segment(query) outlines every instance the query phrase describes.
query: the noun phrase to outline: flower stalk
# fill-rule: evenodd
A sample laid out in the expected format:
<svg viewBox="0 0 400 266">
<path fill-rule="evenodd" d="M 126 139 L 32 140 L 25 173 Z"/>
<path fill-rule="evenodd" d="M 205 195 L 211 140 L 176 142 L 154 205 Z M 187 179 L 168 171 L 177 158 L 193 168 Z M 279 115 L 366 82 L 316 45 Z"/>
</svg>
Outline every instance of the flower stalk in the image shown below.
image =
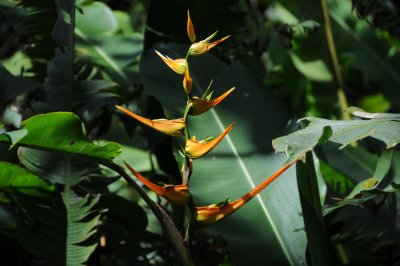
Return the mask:
<svg viewBox="0 0 400 266">
<path fill-rule="evenodd" d="M 194 228 L 203 227 L 212 224 L 229 216 L 242 207 L 275 180 L 291 166 L 296 162 L 293 162 L 284 166 L 249 192 L 231 203 L 228 199 L 222 203 L 209 206 L 204 206 L 196 207 L 193 199 L 190 193 L 190 180 L 193 170 L 193 160 L 201 158 L 213 150 L 231 131 L 235 123 L 231 123 L 217 138 L 207 138 L 203 140 L 197 140 L 195 136 L 191 137 L 188 125 L 190 116 L 197 116 L 203 114 L 216 106 L 225 100 L 235 89 L 235 87 L 228 90 L 219 96 L 212 99 L 213 91 L 211 91 L 212 80 L 204 94 L 200 97 L 192 96 L 193 90 L 193 76 L 189 69 L 188 58 L 202 55 L 209 51 L 217 45 L 231 36 L 227 36 L 215 41 L 210 41 L 217 35 L 217 31 L 202 41 L 196 42 L 196 36 L 194 27 L 188 10 L 187 17 L 187 31 L 188 37 L 192 44 L 188 50 L 185 58 L 172 59 L 155 50 L 155 52 L 168 67 L 175 72 L 183 76 L 182 86 L 185 92 L 187 99 L 186 106 L 183 114 L 183 118 L 169 120 L 165 119 L 149 119 L 138 115 L 122 107 L 117 105 L 116 108 L 143 124 L 165 134 L 175 137 L 185 136 L 185 146 L 182 153 L 184 158 L 181 170 L 182 183 L 178 184 L 158 184 L 151 181 L 146 178 L 129 165 L 125 163 L 130 172 L 135 176 L 147 187 L 159 196 L 176 205 L 184 206 L 187 213 L 185 240 L 190 247 L 190 236 Z"/>
</svg>

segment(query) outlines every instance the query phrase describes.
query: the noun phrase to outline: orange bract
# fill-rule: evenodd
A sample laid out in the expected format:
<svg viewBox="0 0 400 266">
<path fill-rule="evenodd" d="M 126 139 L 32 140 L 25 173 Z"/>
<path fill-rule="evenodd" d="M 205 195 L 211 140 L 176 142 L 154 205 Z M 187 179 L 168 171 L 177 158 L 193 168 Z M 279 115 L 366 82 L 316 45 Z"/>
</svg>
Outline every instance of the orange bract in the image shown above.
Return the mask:
<svg viewBox="0 0 400 266">
<path fill-rule="evenodd" d="M 198 227 L 204 227 L 227 217 L 243 206 L 254 197 L 270 184 L 278 177 L 283 173 L 292 165 L 297 162 L 297 160 L 293 162 L 284 166 L 269 177 L 264 181 L 249 192 L 240 198 L 232 202 L 228 202 L 224 203 L 220 206 L 215 205 L 200 207 L 196 207 L 197 214 L 196 223 Z"/>
<path fill-rule="evenodd" d="M 183 82 L 183 86 L 185 90 L 186 94 L 190 94 L 192 90 L 192 83 L 193 83 L 192 79 L 189 74 L 189 70 L 187 68 L 185 71 Z"/>
<path fill-rule="evenodd" d="M 183 131 L 185 127 L 185 123 L 183 119 L 176 119 L 172 120 L 162 119 L 155 119 L 151 120 L 140 116 L 120 106 L 116 105 L 115 107 L 121 111 L 142 123 L 158 131 L 171 136 L 181 136 L 183 135 Z"/>
<path fill-rule="evenodd" d="M 199 42 L 194 43 L 190 46 L 189 51 L 189 55 L 196 56 L 202 55 L 210 50 L 218 44 L 230 37 L 231 36 L 227 36 L 222 38 L 221 39 L 210 43 L 209 41 L 215 36 L 217 32 L 216 32 L 207 38 Z"/>
<path fill-rule="evenodd" d="M 188 67 L 188 65 L 186 59 L 182 58 L 176 59 L 174 60 L 168 57 L 163 55 L 159 52 L 156 50 L 157 55 L 162 59 L 167 66 L 177 73 L 181 75 L 183 75 Z"/>
<path fill-rule="evenodd" d="M 188 19 L 187 20 L 187 30 L 188 36 L 191 42 L 194 43 L 196 38 L 196 37 L 193 24 L 191 20 L 189 11 L 188 9 L 187 15 Z"/>
<path fill-rule="evenodd" d="M 230 132 L 234 125 L 234 123 L 231 123 L 225 130 L 221 135 L 214 139 L 209 141 L 205 140 L 206 141 L 197 141 L 194 136 L 192 139 L 188 139 L 186 142 L 185 150 L 188 157 L 192 159 L 196 159 L 201 157 L 208 153 L 209 152 L 218 145 L 221 140 Z"/>
<path fill-rule="evenodd" d="M 215 106 L 225 99 L 235 88 L 236 87 L 234 87 L 227 91 L 223 94 L 216 98 L 212 100 L 207 100 L 196 97 L 193 97 L 192 102 L 192 106 L 190 110 L 190 115 L 194 116 L 199 115 L 207 111 Z"/>
<path fill-rule="evenodd" d="M 153 183 L 144 177 L 125 162 L 126 167 L 146 186 L 158 195 L 166 199 L 172 203 L 178 205 L 183 205 L 187 204 L 188 200 L 189 200 L 190 194 L 188 186 L 186 184 L 174 185 L 167 185 L 161 186 Z"/>
</svg>

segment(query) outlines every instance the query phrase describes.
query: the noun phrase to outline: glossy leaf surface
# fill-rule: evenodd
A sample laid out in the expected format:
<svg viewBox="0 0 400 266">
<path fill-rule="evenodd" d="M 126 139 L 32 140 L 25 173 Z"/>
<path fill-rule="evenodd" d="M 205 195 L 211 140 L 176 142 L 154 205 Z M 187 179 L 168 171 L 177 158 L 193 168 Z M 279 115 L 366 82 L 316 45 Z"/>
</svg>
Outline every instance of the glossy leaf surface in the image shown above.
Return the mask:
<svg viewBox="0 0 400 266">
<path fill-rule="evenodd" d="M 400 137 L 397 132 L 400 132 L 400 122 L 399 115 L 395 114 L 370 114 L 375 116 L 365 120 L 358 119 L 347 121 L 330 120 L 310 117 L 305 119 L 311 123 L 304 129 L 299 130 L 286 136 L 275 139 L 273 143 L 275 150 L 280 152 L 284 152 L 293 159 L 299 155 L 314 148 L 315 146 L 328 140 L 340 144 L 342 148 L 353 142 L 369 137 L 375 138 L 384 142 L 387 148 L 395 147 L 400 141 Z M 352 113 L 359 115 L 359 112 L 366 113 L 359 110 Z"/>
<path fill-rule="evenodd" d="M 51 113 L 34 116 L 23 122 L 24 128 L 20 130 L 1 134 L 0 137 L 0 141 L 5 142 L 12 142 L 13 146 L 17 144 L 34 148 L 58 151 L 65 152 L 70 154 L 86 156 L 105 160 L 109 161 L 119 154 L 119 145 L 115 143 L 107 143 L 103 145 L 98 145 L 94 144 L 88 140 L 84 133 L 84 129 L 79 117 L 72 113 L 64 112 L 54 112 L 56 113 Z"/>
<path fill-rule="evenodd" d="M 31 173 L 25 169 L 17 165 L 6 162 L 0 162 L 0 190 L 6 190 L 11 191 L 15 189 L 23 193 L 34 195 L 41 195 L 40 191 L 54 191 L 54 186 L 48 184 L 39 177 Z"/>
</svg>

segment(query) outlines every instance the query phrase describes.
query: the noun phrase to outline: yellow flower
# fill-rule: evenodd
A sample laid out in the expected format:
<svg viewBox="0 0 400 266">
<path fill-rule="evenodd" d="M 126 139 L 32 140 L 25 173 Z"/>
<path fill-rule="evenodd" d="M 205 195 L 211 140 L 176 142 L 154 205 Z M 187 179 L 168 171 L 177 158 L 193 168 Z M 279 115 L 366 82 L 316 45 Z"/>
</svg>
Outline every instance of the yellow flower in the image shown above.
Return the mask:
<svg viewBox="0 0 400 266">
<path fill-rule="evenodd" d="M 208 139 L 201 141 L 197 141 L 194 135 L 192 139 L 188 139 L 186 142 L 185 150 L 187 155 L 190 159 L 196 159 L 203 156 L 209 152 L 218 145 L 221 140 L 229 133 L 234 125 L 234 123 L 231 123 L 225 130 L 221 135 L 216 138 L 212 140 L 208 140 Z"/>
<path fill-rule="evenodd" d="M 165 185 L 161 186 L 153 183 L 144 177 L 125 162 L 124 162 L 126 166 L 143 184 L 158 195 L 166 199 L 172 203 L 178 205 L 183 205 L 187 204 L 190 196 L 188 185 L 184 184 L 176 185 Z"/>
<path fill-rule="evenodd" d="M 185 90 L 186 94 L 190 95 L 192 88 L 192 83 L 193 83 L 192 79 L 189 74 L 189 70 L 187 68 L 185 71 L 183 82 L 183 86 Z"/>
<path fill-rule="evenodd" d="M 187 16 L 188 16 L 187 23 L 187 30 L 188 36 L 191 42 L 194 43 L 196 38 L 195 32 L 194 31 L 194 27 L 191 20 L 189 11 L 188 9 Z"/>
<path fill-rule="evenodd" d="M 186 59 L 181 58 L 177 59 L 174 60 L 168 57 L 163 55 L 159 52 L 156 50 L 157 55 L 167 64 L 167 66 L 171 68 L 172 70 L 181 75 L 183 75 L 188 67 L 188 65 Z"/>
<path fill-rule="evenodd" d="M 192 44 L 189 49 L 189 55 L 196 56 L 202 55 L 203 54 L 207 52 L 221 42 L 230 37 L 230 36 L 223 37 L 222 39 L 209 43 L 209 41 L 218 33 L 216 32 L 207 38 L 199 42 L 195 43 Z"/>
<path fill-rule="evenodd" d="M 216 98 L 212 100 L 208 99 L 202 99 L 195 96 L 192 100 L 192 106 L 189 114 L 193 116 L 199 115 L 207 111 L 212 108 L 218 104 L 228 96 L 235 88 L 236 87 L 234 87 L 227 91 L 223 94 Z"/>
<path fill-rule="evenodd" d="M 298 160 L 286 165 L 277 171 L 248 193 L 233 202 L 229 202 L 229 199 L 219 204 L 209 205 L 211 206 L 198 207 L 196 208 L 197 214 L 196 223 L 197 227 L 204 227 L 221 220 L 227 217 L 243 206 L 271 183 Z"/>
<path fill-rule="evenodd" d="M 115 107 L 121 111 L 142 123 L 158 131 L 171 136 L 181 136 L 183 135 L 183 131 L 185 127 L 185 123 L 183 119 L 182 118 L 170 120 L 164 119 L 155 119 L 151 120 L 140 116 L 120 106 L 116 105 Z"/>
</svg>

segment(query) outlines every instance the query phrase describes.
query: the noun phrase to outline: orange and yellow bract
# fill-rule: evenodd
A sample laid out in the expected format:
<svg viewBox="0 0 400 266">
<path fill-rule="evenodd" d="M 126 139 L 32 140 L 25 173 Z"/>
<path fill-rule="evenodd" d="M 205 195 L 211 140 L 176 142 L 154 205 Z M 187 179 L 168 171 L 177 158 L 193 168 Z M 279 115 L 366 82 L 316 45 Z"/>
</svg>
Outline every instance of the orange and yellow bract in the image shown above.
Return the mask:
<svg viewBox="0 0 400 266">
<path fill-rule="evenodd" d="M 158 195 L 166 199 L 170 202 L 177 205 L 184 205 L 188 202 L 190 195 L 189 189 L 187 184 L 174 185 L 165 185 L 161 186 L 153 183 L 144 177 L 125 162 L 126 167 L 146 186 Z"/>
<path fill-rule="evenodd" d="M 173 136 L 178 137 L 176 136 L 181 136 L 183 135 L 183 131 L 185 127 L 185 123 L 183 119 L 182 118 L 170 120 L 164 119 L 148 119 L 140 116 L 120 106 L 116 105 L 115 107 L 121 111 L 135 119 L 140 122 L 154 129 L 167 135 Z"/>
<path fill-rule="evenodd" d="M 188 139 L 186 142 L 185 150 L 187 155 L 190 159 L 195 159 L 199 158 L 203 156 L 209 152 L 219 144 L 226 135 L 230 132 L 234 125 L 234 122 L 227 127 L 223 133 L 216 138 L 209 141 L 205 140 L 206 141 L 197 141 L 194 135 L 192 139 Z"/>
</svg>

